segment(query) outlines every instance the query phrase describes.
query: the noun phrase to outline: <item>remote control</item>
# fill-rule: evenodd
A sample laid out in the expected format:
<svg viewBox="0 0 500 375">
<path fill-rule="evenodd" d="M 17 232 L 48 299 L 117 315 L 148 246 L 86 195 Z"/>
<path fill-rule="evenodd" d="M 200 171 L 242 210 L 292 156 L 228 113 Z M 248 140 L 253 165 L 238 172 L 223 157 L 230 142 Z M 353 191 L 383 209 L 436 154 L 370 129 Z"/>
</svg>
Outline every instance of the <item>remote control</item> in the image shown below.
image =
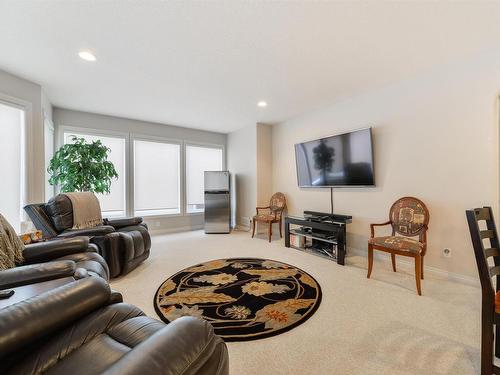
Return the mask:
<svg viewBox="0 0 500 375">
<path fill-rule="evenodd" d="M 0 299 L 6 299 L 11 297 L 15 292 L 14 290 L 1 290 L 0 293 Z"/>
</svg>

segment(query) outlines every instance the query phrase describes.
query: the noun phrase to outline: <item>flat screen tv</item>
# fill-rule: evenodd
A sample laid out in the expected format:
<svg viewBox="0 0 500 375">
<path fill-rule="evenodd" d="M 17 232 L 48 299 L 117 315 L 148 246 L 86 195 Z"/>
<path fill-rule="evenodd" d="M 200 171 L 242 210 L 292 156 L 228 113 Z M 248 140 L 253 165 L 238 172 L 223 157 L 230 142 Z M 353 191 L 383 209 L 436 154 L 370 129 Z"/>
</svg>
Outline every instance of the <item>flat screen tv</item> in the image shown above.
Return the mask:
<svg viewBox="0 0 500 375">
<path fill-rule="evenodd" d="M 341 187 L 364 186 L 375 186 L 372 135 L 372 128 L 368 128 L 297 144 L 295 148 L 298 187 Z"/>
</svg>

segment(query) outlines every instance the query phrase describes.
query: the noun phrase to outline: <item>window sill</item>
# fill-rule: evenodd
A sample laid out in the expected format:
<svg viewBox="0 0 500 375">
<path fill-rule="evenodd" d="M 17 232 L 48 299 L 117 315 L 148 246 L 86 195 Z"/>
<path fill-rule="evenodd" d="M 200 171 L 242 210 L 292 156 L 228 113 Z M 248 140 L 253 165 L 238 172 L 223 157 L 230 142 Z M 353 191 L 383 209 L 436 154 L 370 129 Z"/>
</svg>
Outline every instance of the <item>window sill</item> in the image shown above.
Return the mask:
<svg viewBox="0 0 500 375">
<path fill-rule="evenodd" d="M 145 220 L 151 219 L 170 218 L 175 217 L 179 217 L 186 216 L 181 213 L 178 213 L 174 214 L 159 214 L 147 215 L 135 214 L 132 216 L 137 217 L 141 217 Z"/>
</svg>

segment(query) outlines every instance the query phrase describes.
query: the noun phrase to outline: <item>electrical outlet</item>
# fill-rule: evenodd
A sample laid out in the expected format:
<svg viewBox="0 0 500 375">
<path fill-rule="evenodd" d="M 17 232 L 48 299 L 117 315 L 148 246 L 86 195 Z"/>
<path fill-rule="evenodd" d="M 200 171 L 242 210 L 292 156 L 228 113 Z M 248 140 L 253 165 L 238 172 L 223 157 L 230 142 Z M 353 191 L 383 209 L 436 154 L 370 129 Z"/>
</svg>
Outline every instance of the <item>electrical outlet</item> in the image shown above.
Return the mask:
<svg viewBox="0 0 500 375">
<path fill-rule="evenodd" d="M 452 256 L 452 252 L 451 248 L 444 248 L 442 252 L 442 255 L 447 258 L 451 258 Z"/>
</svg>

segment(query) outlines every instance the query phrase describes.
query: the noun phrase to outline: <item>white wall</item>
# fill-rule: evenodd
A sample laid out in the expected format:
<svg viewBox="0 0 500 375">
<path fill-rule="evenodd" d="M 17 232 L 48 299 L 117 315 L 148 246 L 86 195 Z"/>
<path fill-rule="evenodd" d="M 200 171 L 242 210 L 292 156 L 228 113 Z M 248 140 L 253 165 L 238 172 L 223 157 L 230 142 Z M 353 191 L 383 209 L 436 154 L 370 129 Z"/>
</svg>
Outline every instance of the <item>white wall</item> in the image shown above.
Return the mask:
<svg viewBox="0 0 500 375">
<path fill-rule="evenodd" d="M 228 169 L 232 175 L 232 224 L 245 227 L 249 227 L 249 220 L 255 213 L 255 208 L 257 204 L 257 161 L 256 154 L 257 148 L 256 144 L 257 138 L 257 126 L 253 124 L 228 134 L 227 145 L 227 160 Z"/>
<path fill-rule="evenodd" d="M 267 206 L 273 193 L 272 178 L 272 126 L 270 125 L 258 123 L 256 131 L 257 131 L 256 137 L 257 139 L 256 143 L 257 171 L 257 202 L 258 206 Z"/>
<path fill-rule="evenodd" d="M 56 127 L 56 137 L 59 145 L 61 137 L 61 127 L 64 126 L 95 129 L 126 133 L 134 133 L 142 135 L 162 137 L 172 139 L 203 143 L 222 145 L 226 148 L 226 141 L 227 137 L 225 134 L 198 130 L 142 121 L 111 116 L 90 113 L 59 108 L 53 108 L 53 120 Z M 168 231 L 185 230 L 201 228 L 204 222 L 203 214 L 187 214 L 178 216 L 146 217 L 143 219 L 150 225 L 150 229 L 154 231 Z"/>
<path fill-rule="evenodd" d="M 486 205 L 498 206 L 498 108 L 497 103 L 500 84 L 500 53 L 455 66 L 451 66 L 394 86 L 388 87 L 335 103 L 328 107 L 277 125 L 273 128 L 273 188 L 286 193 L 289 213 L 300 214 L 306 209 L 329 212 L 329 189 L 301 189 L 297 187 L 293 144 L 367 126 L 374 126 L 374 145 L 376 176 L 376 188 L 336 188 L 334 209 L 336 213 L 353 215 L 353 223 L 348 226 L 348 242 L 351 247 L 364 251 L 369 234 L 369 223 L 386 221 L 391 204 L 400 197 L 407 195 L 419 197 L 427 204 L 431 214 L 428 253 L 425 264 L 451 272 L 476 277 L 477 273 L 464 211 L 468 208 Z M 452 258 L 442 258 L 441 251 L 446 247 L 452 248 Z"/>
</svg>

